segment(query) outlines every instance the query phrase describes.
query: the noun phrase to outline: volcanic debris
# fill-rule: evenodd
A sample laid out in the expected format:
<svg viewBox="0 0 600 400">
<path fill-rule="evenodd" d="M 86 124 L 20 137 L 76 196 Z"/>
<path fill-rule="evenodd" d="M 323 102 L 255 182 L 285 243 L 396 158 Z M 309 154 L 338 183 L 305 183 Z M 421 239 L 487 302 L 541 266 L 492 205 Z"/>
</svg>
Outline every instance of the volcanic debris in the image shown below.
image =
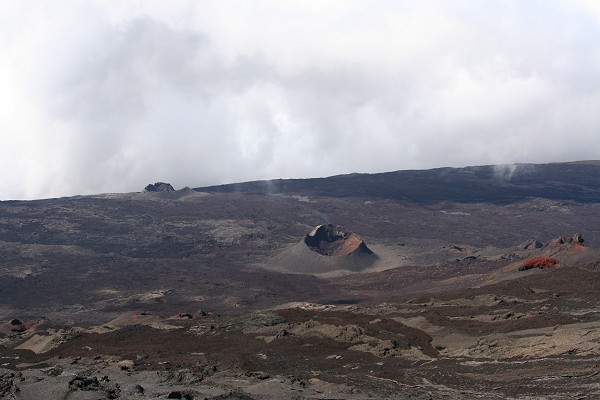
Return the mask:
<svg viewBox="0 0 600 400">
<path fill-rule="evenodd" d="M 582 245 L 585 241 L 580 233 L 576 233 L 573 237 L 565 239 L 564 237 L 560 236 L 556 238 L 552 239 L 545 244 L 544 247 L 555 247 L 559 245 L 565 244 L 569 244 Z"/>
<path fill-rule="evenodd" d="M 519 269 L 519 271 L 523 271 L 536 268 L 543 269 L 547 269 L 557 267 L 559 264 L 558 260 L 552 257 L 542 256 L 538 256 L 525 260 L 522 265 Z"/>
</svg>

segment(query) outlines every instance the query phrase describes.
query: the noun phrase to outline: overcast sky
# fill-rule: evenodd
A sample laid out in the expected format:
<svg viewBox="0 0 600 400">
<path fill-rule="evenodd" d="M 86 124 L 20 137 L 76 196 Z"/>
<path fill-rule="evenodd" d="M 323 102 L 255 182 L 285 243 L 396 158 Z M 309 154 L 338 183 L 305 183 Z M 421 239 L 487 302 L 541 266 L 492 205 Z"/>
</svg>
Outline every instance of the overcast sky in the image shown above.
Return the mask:
<svg viewBox="0 0 600 400">
<path fill-rule="evenodd" d="M 24 199 L 94 193 L 139 191 L 150 182 L 167 181 L 180 188 L 260 179 L 314 177 L 355 172 L 375 172 L 432 167 L 600 159 L 600 1 L 482 1 L 413 1 L 293 0 L 252 1 L 148 0 L 55 1 L 0 0 L 0 199 Z"/>
</svg>

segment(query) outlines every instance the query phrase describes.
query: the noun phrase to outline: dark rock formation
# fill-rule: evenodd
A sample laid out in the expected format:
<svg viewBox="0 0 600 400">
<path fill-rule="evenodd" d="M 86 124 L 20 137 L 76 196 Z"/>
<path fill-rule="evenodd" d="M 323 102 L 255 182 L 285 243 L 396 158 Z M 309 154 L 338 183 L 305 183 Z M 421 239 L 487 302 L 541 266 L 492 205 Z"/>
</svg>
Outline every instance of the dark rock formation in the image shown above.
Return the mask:
<svg viewBox="0 0 600 400">
<path fill-rule="evenodd" d="M 585 241 L 580 233 L 576 233 L 573 237 L 568 240 L 569 243 L 578 244 L 583 244 Z"/>
<path fill-rule="evenodd" d="M 145 187 L 143 192 L 174 192 L 175 190 L 171 184 L 162 182 L 157 182 L 154 184 L 150 184 Z"/>
<path fill-rule="evenodd" d="M 331 256 L 343 256 L 358 253 L 371 254 L 372 252 L 358 235 L 351 232 L 340 226 L 336 226 L 328 224 L 318 226 L 311 232 L 305 236 L 304 243 L 312 250 L 322 255 Z"/>
<path fill-rule="evenodd" d="M 582 246 L 585 241 L 580 233 L 576 233 L 573 237 L 569 238 L 565 238 L 562 236 L 552 239 L 545 244 L 542 248 L 556 248 L 562 245 L 577 245 Z"/>
</svg>

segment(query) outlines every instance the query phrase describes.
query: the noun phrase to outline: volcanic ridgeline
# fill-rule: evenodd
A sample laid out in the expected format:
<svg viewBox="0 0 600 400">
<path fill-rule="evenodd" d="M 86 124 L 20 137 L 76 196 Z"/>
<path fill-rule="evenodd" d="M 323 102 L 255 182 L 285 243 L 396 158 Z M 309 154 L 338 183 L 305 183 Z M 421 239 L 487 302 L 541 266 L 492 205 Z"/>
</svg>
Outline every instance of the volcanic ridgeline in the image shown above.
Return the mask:
<svg viewBox="0 0 600 400">
<path fill-rule="evenodd" d="M 378 257 L 365 243 L 360 236 L 342 227 L 329 224 L 324 224 L 316 227 L 299 242 L 276 255 L 273 263 L 269 268 L 285 272 L 317 274 L 338 271 L 347 271 L 358 272 L 366 270 L 374 264 Z"/>
<path fill-rule="evenodd" d="M 281 179 L 266 181 L 256 181 L 196 188 L 196 191 L 212 193 L 286 194 L 309 196 L 338 197 L 346 198 L 351 197 L 375 199 L 388 199 L 426 204 L 442 202 L 508 204 L 534 198 L 543 198 L 553 200 L 566 200 L 584 203 L 600 203 L 600 161 L 580 161 L 574 162 L 539 164 L 522 164 L 475 166 L 460 168 L 440 168 L 424 170 L 406 170 L 374 174 L 358 173 L 311 179 Z"/>
</svg>

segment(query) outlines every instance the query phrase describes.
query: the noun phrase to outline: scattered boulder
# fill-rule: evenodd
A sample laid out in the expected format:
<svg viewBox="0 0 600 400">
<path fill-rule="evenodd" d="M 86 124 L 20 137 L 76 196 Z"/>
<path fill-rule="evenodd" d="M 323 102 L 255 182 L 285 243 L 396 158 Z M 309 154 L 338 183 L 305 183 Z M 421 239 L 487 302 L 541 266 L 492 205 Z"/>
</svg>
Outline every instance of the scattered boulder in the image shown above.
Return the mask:
<svg viewBox="0 0 600 400">
<path fill-rule="evenodd" d="M 205 378 L 214 375 L 217 370 L 215 366 L 199 363 L 189 368 L 167 372 L 164 377 L 165 381 L 170 383 L 190 385 L 199 383 Z"/>
<path fill-rule="evenodd" d="M 260 380 L 265 380 L 271 378 L 271 375 L 265 372 L 261 371 L 246 371 L 244 376 L 253 377 Z"/>
<path fill-rule="evenodd" d="M 214 397 L 212 397 L 208 400 L 253 400 L 255 399 L 243 393 L 239 392 L 233 392 L 231 393 Z"/>
<path fill-rule="evenodd" d="M 124 371 L 131 371 L 134 369 L 135 365 L 135 361 L 131 360 L 121 360 L 123 361 L 119 361 L 117 365 L 118 365 L 119 368 Z"/>
<path fill-rule="evenodd" d="M 72 380 L 69 383 L 69 388 L 72 390 L 95 391 L 102 389 L 100 383 L 96 377 L 84 377 L 74 376 Z"/>
<path fill-rule="evenodd" d="M 290 334 L 287 330 L 283 329 L 279 331 L 275 336 L 276 339 L 279 339 L 286 336 L 289 336 Z"/>
<path fill-rule="evenodd" d="M 524 261 L 521 267 L 519 267 L 519 271 L 523 271 L 532 269 L 536 268 L 541 269 L 546 269 L 553 268 L 559 266 L 559 262 L 554 258 L 546 256 L 539 256 L 528 259 Z"/>
<path fill-rule="evenodd" d="M 304 243 L 313 251 L 322 255 L 329 256 L 344 256 L 356 253 L 371 254 L 372 252 L 358 235 L 351 232 L 340 226 L 335 226 L 331 224 L 317 226 L 314 230 L 305 236 Z"/>
<path fill-rule="evenodd" d="M 174 192 L 175 190 L 171 184 L 162 182 L 157 182 L 154 184 L 150 184 L 145 187 L 143 191 L 144 192 Z"/>
<path fill-rule="evenodd" d="M 98 398 L 116 399 L 120 397 L 121 393 L 121 390 L 119 385 L 110 381 L 109 376 L 104 376 L 99 379 L 95 376 L 90 376 L 90 377 L 75 375 L 69 382 L 69 390 L 74 391 L 94 391 L 103 392 L 104 396 L 85 396 L 86 399 L 91 397 Z M 84 396 L 73 396 L 79 398 Z"/>
<path fill-rule="evenodd" d="M 447 250 L 453 251 L 462 252 L 465 250 L 464 248 L 456 245 L 450 244 L 448 244 L 444 246 L 443 245 L 442 249 Z"/>
<path fill-rule="evenodd" d="M 145 389 L 141 386 L 141 385 L 137 384 L 131 389 L 131 394 L 144 394 Z"/>
<path fill-rule="evenodd" d="M 0 398 L 5 399 L 16 399 L 17 393 L 19 392 L 19 388 L 16 383 L 23 380 L 21 372 L 16 372 L 3 369 L 0 369 Z"/>
</svg>

